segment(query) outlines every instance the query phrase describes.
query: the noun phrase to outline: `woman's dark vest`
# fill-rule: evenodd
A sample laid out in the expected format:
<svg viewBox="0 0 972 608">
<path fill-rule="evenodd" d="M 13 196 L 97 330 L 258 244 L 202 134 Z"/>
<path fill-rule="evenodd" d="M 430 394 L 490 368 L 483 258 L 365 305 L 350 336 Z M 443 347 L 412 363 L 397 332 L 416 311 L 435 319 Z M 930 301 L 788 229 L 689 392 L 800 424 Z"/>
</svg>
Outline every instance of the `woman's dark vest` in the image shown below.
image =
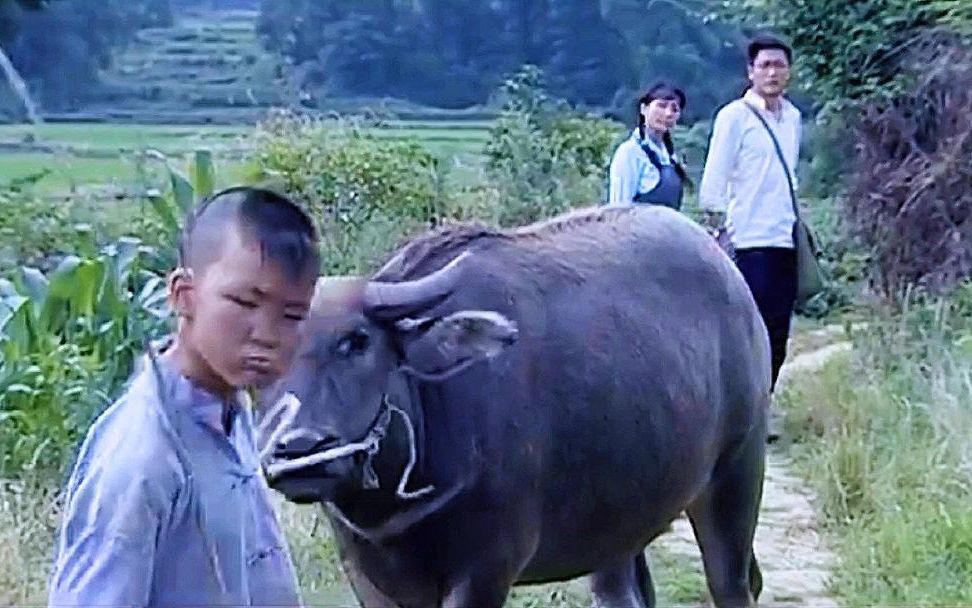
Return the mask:
<svg viewBox="0 0 972 608">
<path fill-rule="evenodd" d="M 656 167 L 660 175 L 659 181 L 653 189 L 647 192 L 639 192 L 634 198 L 634 202 L 639 203 L 664 205 L 679 211 L 681 206 L 683 193 L 683 186 L 681 178 L 675 169 L 674 164 L 663 165 L 657 155 L 648 144 L 644 143 L 641 147 L 648 157 L 649 161 Z"/>
</svg>

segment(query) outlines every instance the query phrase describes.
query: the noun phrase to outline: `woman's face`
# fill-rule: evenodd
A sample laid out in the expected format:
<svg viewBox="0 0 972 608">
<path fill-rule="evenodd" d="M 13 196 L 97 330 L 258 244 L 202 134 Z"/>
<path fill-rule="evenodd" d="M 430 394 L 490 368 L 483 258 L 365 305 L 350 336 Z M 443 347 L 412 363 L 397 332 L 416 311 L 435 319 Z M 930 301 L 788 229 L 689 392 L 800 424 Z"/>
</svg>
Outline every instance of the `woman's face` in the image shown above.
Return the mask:
<svg viewBox="0 0 972 608">
<path fill-rule="evenodd" d="M 681 107 L 678 99 L 654 99 L 650 103 L 641 105 L 641 112 L 647 128 L 657 133 L 663 133 L 667 132 L 673 128 L 679 119 L 681 112 Z"/>
</svg>

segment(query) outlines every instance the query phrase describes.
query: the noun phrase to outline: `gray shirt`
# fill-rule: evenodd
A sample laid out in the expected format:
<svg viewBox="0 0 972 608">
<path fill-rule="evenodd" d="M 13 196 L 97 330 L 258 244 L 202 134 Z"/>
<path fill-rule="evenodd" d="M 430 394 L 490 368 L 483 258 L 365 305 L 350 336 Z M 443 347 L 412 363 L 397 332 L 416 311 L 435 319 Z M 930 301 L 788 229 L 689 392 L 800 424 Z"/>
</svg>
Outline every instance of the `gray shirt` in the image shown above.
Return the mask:
<svg viewBox="0 0 972 608">
<path fill-rule="evenodd" d="M 299 606 L 300 602 L 294 568 L 262 475 L 254 435 L 252 416 L 244 395 L 231 404 L 191 384 L 163 354 L 156 367 L 145 361 L 124 394 L 96 420 L 85 438 L 68 486 L 56 561 L 48 601 L 51 606 Z M 232 416 L 229 434 L 223 428 L 227 412 Z"/>
</svg>

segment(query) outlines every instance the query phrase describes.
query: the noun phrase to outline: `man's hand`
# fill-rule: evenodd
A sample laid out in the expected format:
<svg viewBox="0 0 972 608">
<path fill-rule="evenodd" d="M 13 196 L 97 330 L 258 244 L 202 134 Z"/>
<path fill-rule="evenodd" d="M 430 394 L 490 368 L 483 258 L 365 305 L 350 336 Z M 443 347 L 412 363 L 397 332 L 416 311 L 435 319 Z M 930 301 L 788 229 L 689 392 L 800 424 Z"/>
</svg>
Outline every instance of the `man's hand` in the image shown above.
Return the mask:
<svg viewBox="0 0 972 608">
<path fill-rule="evenodd" d="M 719 246 L 729 257 L 734 259 L 735 255 L 734 249 L 725 226 L 725 213 L 721 212 L 704 211 L 701 223 L 702 227 L 715 239 Z"/>
</svg>

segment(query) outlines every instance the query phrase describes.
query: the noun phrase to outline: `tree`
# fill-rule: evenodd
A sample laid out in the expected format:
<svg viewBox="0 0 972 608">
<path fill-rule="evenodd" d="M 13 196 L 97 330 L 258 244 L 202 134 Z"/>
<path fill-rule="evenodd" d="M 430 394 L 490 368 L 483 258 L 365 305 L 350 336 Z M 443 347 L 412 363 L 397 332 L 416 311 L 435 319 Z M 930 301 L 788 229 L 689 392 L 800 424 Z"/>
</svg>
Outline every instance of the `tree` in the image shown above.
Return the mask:
<svg viewBox="0 0 972 608">
<path fill-rule="evenodd" d="M 688 104 L 684 117 L 686 121 L 711 118 L 717 108 L 739 94 L 745 81 L 745 62 L 742 36 L 739 28 L 726 20 L 711 19 L 705 10 L 708 0 L 601 0 L 606 20 L 624 36 L 631 50 L 631 60 L 636 69 L 637 88 L 621 90 L 612 108 L 616 115 L 626 121 L 631 119 L 634 108 L 633 103 L 643 88 L 656 80 L 665 79 L 678 84 L 687 92 Z"/>
<path fill-rule="evenodd" d="M 552 92 L 574 103 L 620 111 L 627 120 L 630 106 L 638 90 L 661 76 L 682 84 L 692 101 L 686 119 L 709 118 L 717 106 L 736 96 L 745 72 L 738 27 L 724 22 L 707 22 L 702 14 L 705 0 L 475 0 L 464 3 L 447 0 L 391 0 L 368 3 L 352 0 L 263 0 L 259 29 L 267 48 L 284 55 L 297 67 L 298 79 L 323 95 L 391 95 L 435 106 L 462 107 L 486 101 L 506 75 L 525 65 L 539 66 L 547 75 Z"/>
<path fill-rule="evenodd" d="M 849 4 L 843 0 L 792 0 L 784 3 L 767 0 L 722 0 L 721 15 L 741 21 L 757 19 L 757 29 L 775 30 L 788 39 L 796 52 L 796 82 L 818 100 L 825 115 L 859 102 L 889 100 L 900 94 L 912 75 L 900 68 L 908 53 L 929 31 L 943 24 L 961 22 L 970 12 L 969 4 L 956 0 L 862 0 Z"/>
<path fill-rule="evenodd" d="M 610 101 L 610 95 L 622 87 L 632 85 L 634 78 L 634 70 L 631 60 L 631 51 L 623 37 L 602 18 L 600 0 L 555 0 L 551 2 L 548 20 L 547 35 L 549 39 L 550 56 L 545 69 L 554 76 L 553 92 L 578 103 L 597 105 Z"/>
<path fill-rule="evenodd" d="M 10 64 L 23 78 L 41 104 L 49 108 L 75 108 L 98 87 L 100 70 L 108 65 L 117 49 L 127 43 L 139 28 L 149 25 L 158 25 L 172 19 L 168 0 L 103 0 L 99 2 L 84 0 L 0 0 L 0 46 L 9 59 Z"/>
</svg>

